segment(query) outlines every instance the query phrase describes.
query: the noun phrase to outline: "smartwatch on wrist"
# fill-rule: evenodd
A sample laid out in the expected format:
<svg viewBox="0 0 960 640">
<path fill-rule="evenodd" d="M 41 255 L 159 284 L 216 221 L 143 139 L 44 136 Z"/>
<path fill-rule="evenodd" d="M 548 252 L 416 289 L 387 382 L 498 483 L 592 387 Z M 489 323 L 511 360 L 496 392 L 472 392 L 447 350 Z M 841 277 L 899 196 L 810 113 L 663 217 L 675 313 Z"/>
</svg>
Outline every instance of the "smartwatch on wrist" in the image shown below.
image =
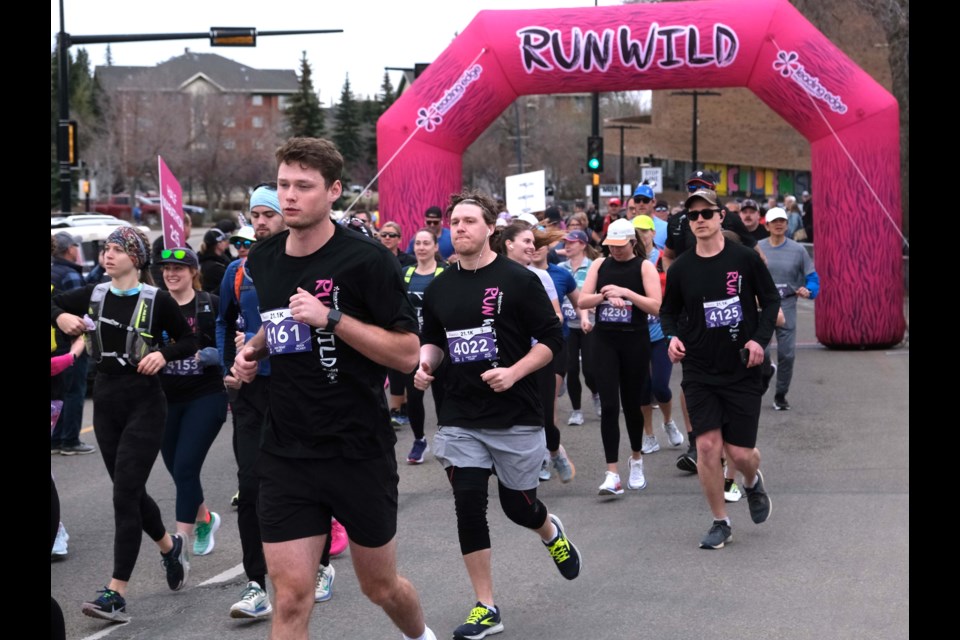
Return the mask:
<svg viewBox="0 0 960 640">
<path fill-rule="evenodd" d="M 330 309 L 328 312 L 328 318 L 326 328 L 327 331 L 333 333 L 335 328 L 342 318 L 342 314 L 339 310 L 335 309 Z"/>
</svg>

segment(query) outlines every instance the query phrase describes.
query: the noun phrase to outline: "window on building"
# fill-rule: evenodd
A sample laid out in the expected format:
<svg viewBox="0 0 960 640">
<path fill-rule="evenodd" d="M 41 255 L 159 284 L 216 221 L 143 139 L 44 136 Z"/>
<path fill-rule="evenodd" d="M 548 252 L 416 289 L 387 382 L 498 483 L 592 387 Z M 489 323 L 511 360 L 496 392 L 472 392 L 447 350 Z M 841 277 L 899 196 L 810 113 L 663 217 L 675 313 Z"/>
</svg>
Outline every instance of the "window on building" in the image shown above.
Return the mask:
<svg viewBox="0 0 960 640">
<path fill-rule="evenodd" d="M 225 104 L 231 106 L 235 104 L 235 96 L 231 95 L 226 95 L 225 97 L 224 95 L 224 100 Z"/>
<path fill-rule="evenodd" d="M 236 141 L 232 139 L 225 139 L 223 142 L 224 149 L 231 150 L 236 148 Z"/>
<path fill-rule="evenodd" d="M 258 94 L 254 94 L 256 95 L 252 95 L 251 99 L 253 107 L 254 106 L 262 106 L 263 104 L 263 96 Z"/>
<path fill-rule="evenodd" d="M 252 126 L 255 128 L 263 128 L 264 124 L 264 121 L 262 117 L 258 116 L 254 116 L 252 119 Z"/>
<path fill-rule="evenodd" d="M 235 117 L 231 116 L 226 116 L 223 120 L 223 124 L 225 127 L 232 128 L 236 127 L 236 121 Z"/>
<path fill-rule="evenodd" d="M 280 96 L 278 100 L 278 110 L 283 111 L 287 110 L 289 108 L 290 98 L 287 96 Z"/>
</svg>

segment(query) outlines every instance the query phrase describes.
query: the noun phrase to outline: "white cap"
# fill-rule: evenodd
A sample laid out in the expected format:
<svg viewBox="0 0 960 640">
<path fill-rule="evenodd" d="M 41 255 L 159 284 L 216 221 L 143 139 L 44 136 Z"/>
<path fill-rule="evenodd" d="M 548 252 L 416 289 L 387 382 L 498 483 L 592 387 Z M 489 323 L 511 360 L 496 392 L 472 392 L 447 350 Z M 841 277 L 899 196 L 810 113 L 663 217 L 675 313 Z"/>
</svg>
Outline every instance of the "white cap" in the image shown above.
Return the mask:
<svg viewBox="0 0 960 640">
<path fill-rule="evenodd" d="M 635 228 L 631 221 L 622 218 L 612 222 L 608 228 L 606 237 L 602 244 L 614 246 L 624 246 L 631 240 L 636 238 Z"/>
<path fill-rule="evenodd" d="M 527 212 L 524 212 L 513 216 L 513 220 L 519 220 L 527 223 L 534 227 L 539 224 L 539 220 L 532 214 Z"/>
<path fill-rule="evenodd" d="M 765 219 L 767 223 L 780 219 L 784 220 L 788 220 L 788 216 L 784 209 L 777 207 L 773 207 L 766 212 Z"/>
</svg>

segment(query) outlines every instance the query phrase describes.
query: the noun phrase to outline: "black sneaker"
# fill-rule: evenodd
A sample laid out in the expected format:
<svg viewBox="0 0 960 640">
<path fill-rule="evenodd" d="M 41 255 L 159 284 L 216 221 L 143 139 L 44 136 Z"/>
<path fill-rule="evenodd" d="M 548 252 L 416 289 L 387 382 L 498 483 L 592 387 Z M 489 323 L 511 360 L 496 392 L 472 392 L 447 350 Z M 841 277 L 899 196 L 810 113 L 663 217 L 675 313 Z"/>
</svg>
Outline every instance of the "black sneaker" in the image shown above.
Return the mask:
<svg viewBox="0 0 960 640">
<path fill-rule="evenodd" d="M 697 473 L 697 451 L 695 443 L 691 442 L 686 453 L 680 455 L 676 461 L 676 465 L 679 470 L 691 473 Z"/>
<path fill-rule="evenodd" d="M 723 520 L 714 520 L 710 529 L 705 537 L 701 540 L 700 549 L 722 549 L 724 545 L 732 540 L 732 528 Z"/>
<path fill-rule="evenodd" d="M 504 628 L 502 623 L 500 610 L 492 611 L 478 601 L 464 623 L 458 627 L 453 634 L 454 640 L 479 640 L 489 635 L 502 632 Z"/>
<path fill-rule="evenodd" d="M 791 409 L 790 405 L 786 398 L 784 394 L 775 394 L 773 408 L 778 411 L 786 411 Z"/>
<path fill-rule="evenodd" d="M 747 498 L 750 514 L 753 522 L 759 524 L 765 522 L 769 517 L 772 510 L 772 503 L 765 489 L 762 474 L 758 468 L 756 481 L 753 488 L 744 486 Z"/>
<path fill-rule="evenodd" d="M 180 534 L 171 534 L 171 538 L 173 542 L 173 547 L 169 553 L 161 553 L 162 565 L 166 572 L 166 577 L 169 588 L 176 591 L 181 590 L 186 583 L 189 571 L 189 561 L 188 552 L 183 539 Z"/>
<path fill-rule="evenodd" d="M 129 617 L 125 615 L 125 600 L 118 592 L 105 588 L 97 592 L 101 595 L 91 602 L 85 602 L 82 606 L 82 613 L 90 617 L 98 618 L 120 623 L 129 622 Z"/>
<path fill-rule="evenodd" d="M 551 543 L 544 542 L 560 573 L 568 580 L 573 580 L 579 575 L 582 564 L 580 553 L 573 543 L 566 537 L 562 523 L 558 517 L 551 515 L 550 517 L 558 532 L 556 537 Z"/>
</svg>

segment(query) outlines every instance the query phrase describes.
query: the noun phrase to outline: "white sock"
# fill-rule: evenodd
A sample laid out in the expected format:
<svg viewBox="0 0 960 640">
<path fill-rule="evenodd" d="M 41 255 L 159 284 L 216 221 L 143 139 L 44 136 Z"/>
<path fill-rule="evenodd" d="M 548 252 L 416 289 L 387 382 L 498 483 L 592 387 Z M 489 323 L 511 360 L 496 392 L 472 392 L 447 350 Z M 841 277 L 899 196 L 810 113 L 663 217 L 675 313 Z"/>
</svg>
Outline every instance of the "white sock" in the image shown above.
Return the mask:
<svg viewBox="0 0 960 640">
<path fill-rule="evenodd" d="M 436 637 L 433 633 L 429 628 L 425 626 L 425 629 L 423 634 L 415 638 L 409 637 L 402 633 L 403 640 L 427 640 L 436 639 Z"/>
</svg>

